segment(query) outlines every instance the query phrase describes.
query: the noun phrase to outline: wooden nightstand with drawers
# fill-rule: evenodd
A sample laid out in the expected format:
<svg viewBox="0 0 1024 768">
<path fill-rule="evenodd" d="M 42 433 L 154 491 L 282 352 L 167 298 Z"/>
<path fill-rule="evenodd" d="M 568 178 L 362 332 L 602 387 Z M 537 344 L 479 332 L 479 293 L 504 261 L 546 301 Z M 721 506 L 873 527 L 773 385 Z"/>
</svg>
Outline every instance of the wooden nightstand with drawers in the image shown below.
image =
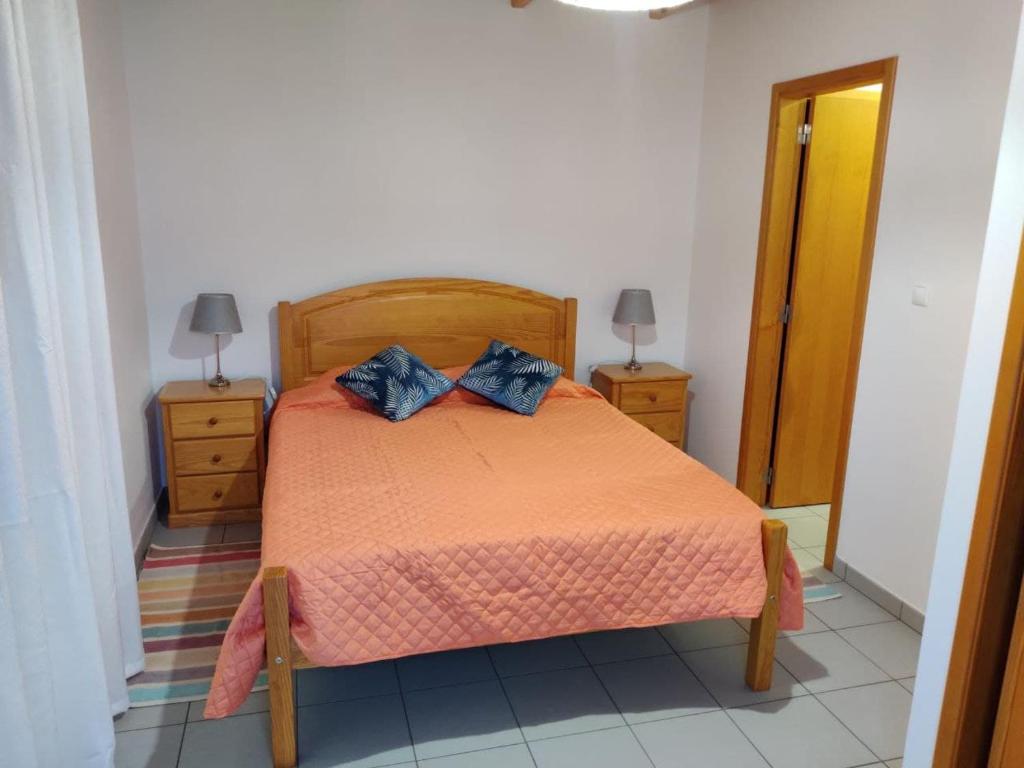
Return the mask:
<svg viewBox="0 0 1024 768">
<path fill-rule="evenodd" d="M 645 363 L 640 371 L 632 372 L 619 365 L 602 365 L 592 371 L 592 385 L 615 407 L 662 438 L 680 447 L 685 434 L 687 389 L 691 374 L 664 363 Z"/>
<path fill-rule="evenodd" d="M 258 378 L 236 381 L 222 389 L 211 388 L 205 381 L 183 381 L 167 383 L 158 395 L 162 413 L 163 437 L 169 500 L 168 527 L 175 527 L 258 521 L 265 473 L 265 453 L 263 408 L 266 384 Z"/>
</svg>

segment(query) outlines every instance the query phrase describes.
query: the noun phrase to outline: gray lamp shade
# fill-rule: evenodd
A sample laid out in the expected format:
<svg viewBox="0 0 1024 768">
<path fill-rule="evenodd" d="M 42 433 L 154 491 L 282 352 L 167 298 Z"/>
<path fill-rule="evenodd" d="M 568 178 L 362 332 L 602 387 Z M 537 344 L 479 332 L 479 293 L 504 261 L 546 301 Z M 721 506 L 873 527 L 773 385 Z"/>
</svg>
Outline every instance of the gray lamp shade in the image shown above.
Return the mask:
<svg viewBox="0 0 1024 768">
<path fill-rule="evenodd" d="M 200 293 L 197 297 L 190 325 L 190 331 L 211 334 L 236 333 L 243 332 L 234 296 L 227 293 Z"/>
<path fill-rule="evenodd" d="M 655 316 L 651 291 L 647 289 L 622 289 L 613 317 L 613 323 L 625 325 L 655 325 Z"/>
</svg>

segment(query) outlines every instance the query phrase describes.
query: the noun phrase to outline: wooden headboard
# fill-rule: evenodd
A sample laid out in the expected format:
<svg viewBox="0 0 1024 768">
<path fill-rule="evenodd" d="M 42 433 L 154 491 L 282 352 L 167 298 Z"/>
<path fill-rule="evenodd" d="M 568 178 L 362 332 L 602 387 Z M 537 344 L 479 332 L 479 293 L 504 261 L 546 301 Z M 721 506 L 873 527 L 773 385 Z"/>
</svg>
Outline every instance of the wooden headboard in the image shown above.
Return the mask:
<svg viewBox="0 0 1024 768">
<path fill-rule="evenodd" d="M 278 305 L 281 381 L 283 391 L 306 384 L 333 367 L 358 364 L 390 344 L 401 344 L 430 365 L 439 368 L 470 364 L 483 352 L 490 340 L 496 338 L 560 364 L 571 379 L 575 371 L 576 298 L 561 299 L 507 284 L 459 278 L 411 278 L 365 284 L 315 296 L 296 303 L 282 301 Z"/>
</svg>

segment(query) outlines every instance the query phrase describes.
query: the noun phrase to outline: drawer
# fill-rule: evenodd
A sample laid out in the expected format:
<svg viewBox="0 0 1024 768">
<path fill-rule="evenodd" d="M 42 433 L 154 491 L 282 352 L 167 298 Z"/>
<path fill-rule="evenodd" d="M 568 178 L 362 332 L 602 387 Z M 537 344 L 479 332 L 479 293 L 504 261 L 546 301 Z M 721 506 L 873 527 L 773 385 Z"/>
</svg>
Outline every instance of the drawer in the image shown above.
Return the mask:
<svg viewBox="0 0 1024 768">
<path fill-rule="evenodd" d="M 639 413 L 629 414 L 632 419 L 664 439 L 677 444 L 682 440 L 682 411 L 647 413 Z"/>
<path fill-rule="evenodd" d="M 259 506 L 258 477 L 256 472 L 201 475 L 179 477 L 175 480 L 177 492 L 177 508 L 181 511 L 228 508 L 255 507 Z"/>
<path fill-rule="evenodd" d="M 620 410 L 626 413 L 634 413 L 653 412 L 673 410 L 682 410 L 685 398 L 686 385 L 683 380 L 667 381 L 637 382 L 624 383 L 620 384 L 620 397 L 619 402 Z"/>
<path fill-rule="evenodd" d="M 174 441 L 174 470 L 177 475 L 205 474 L 244 471 L 257 471 L 258 463 L 255 437 Z"/>
<path fill-rule="evenodd" d="M 249 435 L 255 433 L 255 415 L 253 401 L 227 401 L 206 403 L 182 403 L 170 405 L 170 420 L 173 439 L 228 436 L 233 435 Z"/>
</svg>

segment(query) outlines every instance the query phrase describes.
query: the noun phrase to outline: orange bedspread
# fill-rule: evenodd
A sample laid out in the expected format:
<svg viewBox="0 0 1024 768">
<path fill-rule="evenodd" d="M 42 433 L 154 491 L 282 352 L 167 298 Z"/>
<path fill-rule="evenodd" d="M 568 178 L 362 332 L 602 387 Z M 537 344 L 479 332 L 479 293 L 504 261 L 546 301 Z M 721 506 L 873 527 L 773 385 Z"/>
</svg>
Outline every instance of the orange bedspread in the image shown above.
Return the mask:
<svg viewBox="0 0 1024 768">
<path fill-rule="evenodd" d="M 532 418 L 511 413 L 459 389 L 406 421 L 392 424 L 325 376 L 320 382 L 284 394 L 273 419 L 263 513 L 263 566 L 288 566 L 292 633 L 296 643 L 311 661 L 324 665 L 347 665 L 447 649 L 524 640 L 599 629 L 646 626 L 719 617 L 754 617 L 760 613 L 766 590 L 761 541 L 762 511 L 723 479 L 608 405 L 595 390 L 562 379 Z M 223 644 L 204 716 L 227 716 L 245 700 L 262 665 L 265 651 L 260 578 L 254 580 L 234 617 Z M 787 555 L 781 607 L 781 628 L 799 629 L 803 621 L 801 579 L 793 556 Z"/>
</svg>

